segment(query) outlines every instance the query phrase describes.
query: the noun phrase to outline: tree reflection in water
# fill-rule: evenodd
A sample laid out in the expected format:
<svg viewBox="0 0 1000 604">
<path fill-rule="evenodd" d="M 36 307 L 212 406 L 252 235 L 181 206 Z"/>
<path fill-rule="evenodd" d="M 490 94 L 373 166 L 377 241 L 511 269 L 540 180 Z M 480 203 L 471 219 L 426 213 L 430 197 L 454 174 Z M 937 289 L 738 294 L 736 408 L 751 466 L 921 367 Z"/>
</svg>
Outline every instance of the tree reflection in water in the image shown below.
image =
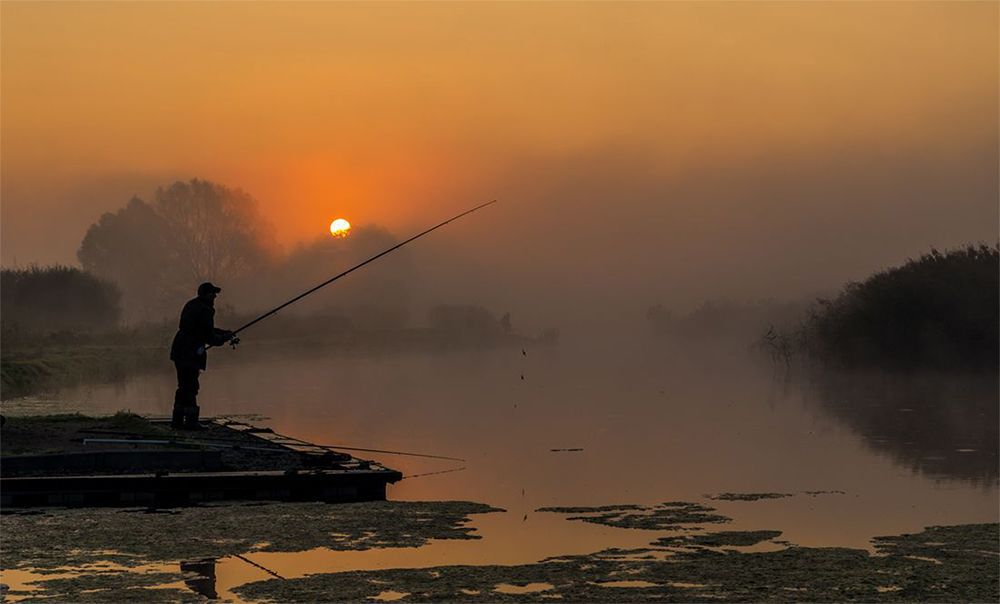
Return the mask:
<svg viewBox="0 0 1000 604">
<path fill-rule="evenodd" d="M 822 373 L 813 377 L 807 397 L 818 403 L 823 409 L 858 433 L 872 449 L 891 458 L 894 462 L 934 478 L 952 478 L 987 486 L 998 482 L 998 411 L 1000 400 L 997 374 L 914 373 L 908 374 L 866 373 L 847 373 Z"/>
</svg>

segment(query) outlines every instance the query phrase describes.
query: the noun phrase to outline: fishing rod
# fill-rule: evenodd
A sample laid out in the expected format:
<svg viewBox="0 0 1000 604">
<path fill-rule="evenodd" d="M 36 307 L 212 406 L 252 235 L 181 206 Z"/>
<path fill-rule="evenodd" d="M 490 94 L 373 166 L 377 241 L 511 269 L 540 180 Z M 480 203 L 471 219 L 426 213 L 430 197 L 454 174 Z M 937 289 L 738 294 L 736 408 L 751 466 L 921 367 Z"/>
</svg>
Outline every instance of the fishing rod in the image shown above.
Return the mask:
<svg viewBox="0 0 1000 604">
<path fill-rule="evenodd" d="M 396 245 L 317 285 L 245 324 L 232 332 L 233 337 L 230 342 L 233 347 L 240 342 L 235 335 L 299 300 L 383 256 L 388 254 L 405 245 L 449 223 L 497 202 L 495 199 L 466 211 L 411 237 Z"/>
</svg>

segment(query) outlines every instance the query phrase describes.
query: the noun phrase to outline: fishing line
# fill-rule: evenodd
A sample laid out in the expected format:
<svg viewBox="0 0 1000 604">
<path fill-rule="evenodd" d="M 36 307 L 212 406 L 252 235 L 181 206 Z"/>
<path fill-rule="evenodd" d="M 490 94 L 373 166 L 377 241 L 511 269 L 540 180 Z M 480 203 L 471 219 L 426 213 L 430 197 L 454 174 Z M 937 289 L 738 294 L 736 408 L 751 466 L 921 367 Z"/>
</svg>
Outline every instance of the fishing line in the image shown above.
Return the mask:
<svg viewBox="0 0 1000 604">
<path fill-rule="evenodd" d="M 372 452 L 408 456 L 436 459 L 465 462 L 466 459 L 460 458 L 437 455 L 387 450 L 353 447 L 334 445 L 314 445 L 319 447 L 337 450 L 336 449 L 353 451 Z"/>
<path fill-rule="evenodd" d="M 390 450 L 386 450 L 338 445 L 315 444 L 293 437 L 278 435 L 286 442 L 293 442 L 303 446 L 313 447 L 331 450 L 345 450 L 382 453 L 426 458 L 465 462 L 465 459 L 438 455 L 409 452 Z"/>
<path fill-rule="evenodd" d="M 405 476 L 399 480 L 405 480 L 411 478 L 421 477 L 454 472 L 462 471 L 466 469 L 466 467 L 452 469 L 439 471 Z"/>
</svg>

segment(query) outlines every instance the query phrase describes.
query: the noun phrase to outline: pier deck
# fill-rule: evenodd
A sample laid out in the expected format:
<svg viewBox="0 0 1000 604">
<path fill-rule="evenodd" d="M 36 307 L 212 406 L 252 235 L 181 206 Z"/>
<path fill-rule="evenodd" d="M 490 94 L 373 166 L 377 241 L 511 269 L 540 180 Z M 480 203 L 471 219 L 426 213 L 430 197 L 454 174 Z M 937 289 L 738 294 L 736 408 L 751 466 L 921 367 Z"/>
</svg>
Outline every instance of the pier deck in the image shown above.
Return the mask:
<svg viewBox="0 0 1000 604">
<path fill-rule="evenodd" d="M 372 461 L 274 432 L 245 422 L 223 417 L 202 420 L 200 431 L 171 431 L 168 420 L 128 417 L 126 422 L 105 418 L 74 416 L 46 422 L 45 418 L 9 418 L 2 435 L 3 454 L 0 460 L 0 508 L 47 506 L 174 506 L 226 500 L 258 500 L 347 502 L 385 499 L 386 486 L 403 478 L 399 472 Z"/>
</svg>

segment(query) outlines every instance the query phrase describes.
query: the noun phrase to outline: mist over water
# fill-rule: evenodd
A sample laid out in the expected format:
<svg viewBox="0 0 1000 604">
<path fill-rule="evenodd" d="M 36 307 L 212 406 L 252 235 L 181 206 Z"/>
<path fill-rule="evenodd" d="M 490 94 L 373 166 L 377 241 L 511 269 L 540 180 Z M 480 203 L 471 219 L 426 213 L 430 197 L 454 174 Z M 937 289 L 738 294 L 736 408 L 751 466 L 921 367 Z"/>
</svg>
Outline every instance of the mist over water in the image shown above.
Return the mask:
<svg viewBox="0 0 1000 604">
<path fill-rule="evenodd" d="M 457 472 L 407 479 L 389 488 L 389 499 L 418 500 L 461 499 L 479 501 L 508 509 L 507 519 L 519 519 L 540 507 L 693 500 L 720 492 L 797 492 L 795 497 L 755 506 L 735 506 L 737 522 L 773 523 L 798 544 L 864 546 L 873 535 L 917 530 L 927 525 L 995 521 L 997 505 L 997 440 L 988 427 L 996 425 L 996 381 L 927 376 L 918 399 L 971 397 L 972 420 L 944 422 L 932 406 L 913 403 L 913 386 L 901 394 L 891 388 L 867 388 L 863 405 L 837 390 L 791 381 L 740 346 L 707 343 L 683 347 L 642 336 L 591 332 L 570 334 L 557 345 L 427 354 L 398 353 L 366 356 L 265 355 L 254 360 L 231 362 L 238 355 L 253 354 L 251 341 L 238 351 L 217 350 L 202 380 L 201 411 L 206 415 L 262 414 L 276 431 L 318 443 L 464 457 L 465 463 L 363 453 L 410 475 L 464 468 Z M 166 371 L 111 385 L 78 387 L 5 404 L 5 412 L 78 411 L 95 414 L 127 408 L 139 413 L 168 415 L 172 404 L 174 377 Z M 873 410 L 898 417 L 876 424 L 868 420 Z M 803 491 L 844 491 L 811 498 Z"/>
</svg>

